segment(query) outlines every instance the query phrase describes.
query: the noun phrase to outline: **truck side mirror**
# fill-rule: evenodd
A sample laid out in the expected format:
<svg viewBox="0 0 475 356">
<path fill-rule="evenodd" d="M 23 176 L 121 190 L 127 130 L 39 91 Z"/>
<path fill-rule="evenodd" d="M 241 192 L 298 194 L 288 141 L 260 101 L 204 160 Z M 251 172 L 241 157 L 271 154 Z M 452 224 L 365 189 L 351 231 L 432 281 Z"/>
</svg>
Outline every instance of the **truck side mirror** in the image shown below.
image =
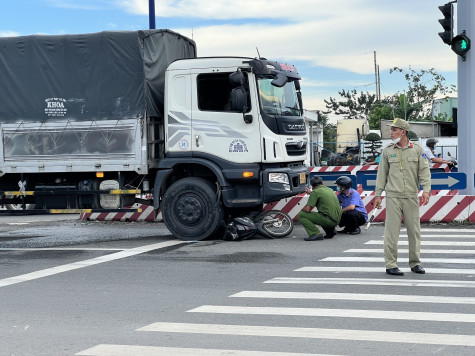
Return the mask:
<svg viewBox="0 0 475 356">
<path fill-rule="evenodd" d="M 237 70 L 237 71 L 229 75 L 229 81 L 231 85 L 236 87 L 231 90 L 230 98 L 231 106 L 231 111 L 238 112 L 242 112 L 244 121 L 247 123 L 252 123 L 252 115 L 246 115 L 247 110 L 249 105 L 248 100 L 248 94 L 245 88 L 246 78 L 241 70 Z"/>
<path fill-rule="evenodd" d="M 252 115 L 246 115 L 247 110 L 248 106 L 247 93 L 244 88 L 242 86 L 235 88 L 231 91 L 231 111 L 238 112 L 242 112 L 244 121 L 247 123 L 252 123 L 253 120 Z"/>
<path fill-rule="evenodd" d="M 234 86 L 243 85 L 245 82 L 245 77 L 241 70 L 239 70 L 229 75 L 229 81 L 232 86 Z"/>
<path fill-rule="evenodd" d="M 231 111 L 237 112 L 241 112 L 245 113 L 247 110 L 248 105 L 247 100 L 247 94 L 245 90 L 242 86 L 232 89 L 231 94 Z"/>
</svg>

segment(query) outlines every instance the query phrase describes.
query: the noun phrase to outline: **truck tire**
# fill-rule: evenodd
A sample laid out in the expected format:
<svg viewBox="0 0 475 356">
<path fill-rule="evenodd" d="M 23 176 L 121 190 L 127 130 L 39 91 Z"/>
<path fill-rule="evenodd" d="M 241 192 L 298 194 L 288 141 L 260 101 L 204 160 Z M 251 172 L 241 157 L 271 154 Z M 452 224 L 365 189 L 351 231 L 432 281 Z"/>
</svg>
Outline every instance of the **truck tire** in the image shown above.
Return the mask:
<svg viewBox="0 0 475 356">
<path fill-rule="evenodd" d="M 189 241 L 197 241 L 202 240 L 212 235 L 218 228 L 222 222 L 223 218 L 223 209 L 217 197 L 216 191 L 212 184 L 205 180 L 200 178 L 189 177 L 177 181 L 168 188 L 163 197 L 162 208 L 162 214 L 165 225 L 174 236 L 182 240 Z"/>
</svg>

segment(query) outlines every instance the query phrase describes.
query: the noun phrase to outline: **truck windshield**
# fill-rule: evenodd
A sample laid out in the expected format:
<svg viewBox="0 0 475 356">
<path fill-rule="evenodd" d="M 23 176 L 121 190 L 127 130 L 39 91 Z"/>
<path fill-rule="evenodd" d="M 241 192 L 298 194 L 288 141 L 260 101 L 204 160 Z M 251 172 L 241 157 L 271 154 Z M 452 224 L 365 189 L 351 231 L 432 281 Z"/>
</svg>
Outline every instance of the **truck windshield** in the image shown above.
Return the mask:
<svg viewBox="0 0 475 356">
<path fill-rule="evenodd" d="M 260 100 L 262 109 L 266 114 L 282 116 L 300 116 L 300 108 L 296 90 L 294 82 L 288 82 L 282 87 L 276 87 L 271 84 L 273 78 L 258 78 L 258 84 Z"/>
</svg>

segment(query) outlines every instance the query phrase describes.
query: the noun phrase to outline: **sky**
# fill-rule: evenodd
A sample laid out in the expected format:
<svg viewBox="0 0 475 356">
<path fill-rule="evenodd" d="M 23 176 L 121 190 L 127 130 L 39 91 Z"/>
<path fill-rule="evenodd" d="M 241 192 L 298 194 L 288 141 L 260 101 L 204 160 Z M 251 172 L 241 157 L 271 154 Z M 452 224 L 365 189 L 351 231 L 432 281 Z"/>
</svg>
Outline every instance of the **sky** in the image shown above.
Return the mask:
<svg viewBox="0 0 475 356">
<path fill-rule="evenodd" d="M 438 35 L 442 28 L 438 21 L 443 16 L 437 7 L 447 0 L 241 0 L 155 0 L 156 14 L 156 28 L 171 29 L 195 40 L 199 56 L 226 56 L 263 57 L 295 65 L 300 73 L 304 106 L 308 110 L 326 110 L 324 99 L 339 98 L 338 91 L 344 89 L 375 93 L 375 55 L 379 67 L 382 96 L 404 91 L 407 86 L 402 74 L 389 73 L 390 68 L 434 69 L 446 78 L 446 84 L 457 84 L 457 57 Z M 52 35 L 86 33 L 105 31 L 131 31 L 149 28 L 148 0 L 2 0 L 0 14 L 0 36 L 22 36 L 34 34 L 45 34 Z"/>
</svg>

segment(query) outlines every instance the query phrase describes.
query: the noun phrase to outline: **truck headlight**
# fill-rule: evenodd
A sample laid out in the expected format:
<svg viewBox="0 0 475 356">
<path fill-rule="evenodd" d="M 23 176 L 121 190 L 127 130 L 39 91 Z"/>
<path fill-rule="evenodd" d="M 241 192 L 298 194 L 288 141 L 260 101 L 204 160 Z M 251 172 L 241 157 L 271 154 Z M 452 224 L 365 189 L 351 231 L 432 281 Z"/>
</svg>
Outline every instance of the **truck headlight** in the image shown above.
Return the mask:
<svg viewBox="0 0 475 356">
<path fill-rule="evenodd" d="M 289 179 L 287 174 L 285 173 L 269 173 L 269 182 L 272 183 L 280 183 L 289 184 Z"/>
</svg>

